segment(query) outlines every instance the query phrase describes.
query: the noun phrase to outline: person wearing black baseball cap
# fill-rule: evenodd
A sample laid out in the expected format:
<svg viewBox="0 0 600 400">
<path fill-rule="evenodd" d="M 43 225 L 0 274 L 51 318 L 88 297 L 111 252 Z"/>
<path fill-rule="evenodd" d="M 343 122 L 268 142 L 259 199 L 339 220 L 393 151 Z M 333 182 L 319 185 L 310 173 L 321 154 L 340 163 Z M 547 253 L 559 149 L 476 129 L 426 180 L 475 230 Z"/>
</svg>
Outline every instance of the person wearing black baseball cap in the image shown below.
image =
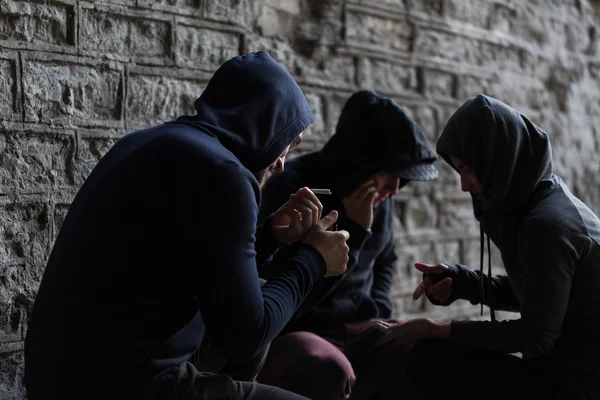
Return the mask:
<svg viewBox="0 0 600 400">
<path fill-rule="evenodd" d="M 334 134 L 321 150 L 300 156 L 287 163 L 285 171 L 268 179 L 263 188 L 260 221 L 270 217 L 289 196 L 303 186 L 331 189 L 332 195 L 321 197 L 324 213 L 332 209 L 339 210 L 338 227 L 349 232 L 350 259 L 345 275 L 318 282 L 293 319 L 271 346 L 266 362 L 258 378 L 259 382 L 282 387 L 316 400 L 350 398 L 354 399 L 387 398 L 406 393 L 405 372 L 399 360 L 407 357 L 407 347 L 387 338 L 376 328 L 375 320 L 385 320 L 394 324 L 390 292 L 396 268 L 396 256 L 393 224 L 394 210 L 393 196 L 410 181 L 432 181 L 439 174 L 433 164 L 437 158 L 422 130 L 395 101 L 367 90 L 362 90 L 353 94 L 344 106 Z M 266 280 L 275 272 L 263 269 L 260 273 Z"/>
</svg>

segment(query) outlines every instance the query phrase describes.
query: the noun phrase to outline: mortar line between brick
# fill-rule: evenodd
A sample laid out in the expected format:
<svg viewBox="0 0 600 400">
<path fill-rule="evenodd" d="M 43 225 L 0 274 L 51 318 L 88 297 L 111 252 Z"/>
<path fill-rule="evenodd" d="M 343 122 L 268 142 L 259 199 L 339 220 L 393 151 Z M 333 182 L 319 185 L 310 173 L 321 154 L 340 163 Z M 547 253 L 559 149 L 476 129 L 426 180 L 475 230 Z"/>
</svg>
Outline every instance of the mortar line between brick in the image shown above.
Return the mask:
<svg viewBox="0 0 600 400">
<path fill-rule="evenodd" d="M 19 50 L 18 55 L 18 65 L 20 86 L 19 91 L 21 111 L 21 122 L 25 122 L 26 113 L 25 106 L 25 99 L 24 76 L 24 66 L 23 55 Z"/>
<path fill-rule="evenodd" d="M 80 56 L 80 25 L 81 11 L 80 0 L 76 0 L 75 11 L 75 34 L 74 32 L 75 38 L 74 36 L 76 50 L 76 54 Z"/>
</svg>

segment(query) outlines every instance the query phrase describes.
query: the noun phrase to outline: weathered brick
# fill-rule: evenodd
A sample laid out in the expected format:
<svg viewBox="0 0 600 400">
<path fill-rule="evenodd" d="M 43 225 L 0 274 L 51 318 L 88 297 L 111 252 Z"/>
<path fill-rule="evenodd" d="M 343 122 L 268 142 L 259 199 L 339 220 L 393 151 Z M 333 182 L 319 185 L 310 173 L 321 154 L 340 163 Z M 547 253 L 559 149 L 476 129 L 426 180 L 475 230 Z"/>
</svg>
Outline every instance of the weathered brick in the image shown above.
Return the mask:
<svg viewBox="0 0 600 400">
<path fill-rule="evenodd" d="M 143 5 L 162 5 L 178 7 L 189 7 L 198 8 L 201 4 L 201 0 L 139 0 L 137 1 Z"/>
<path fill-rule="evenodd" d="M 25 118 L 27 122 L 61 123 L 74 120 L 83 125 L 94 125 L 101 121 L 112 121 L 119 120 L 121 115 L 122 81 L 120 71 L 111 70 L 104 65 L 66 65 L 57 61 L 42 61 L 30 60 L 25 63 L 24 72 Z"/>
<path fill-rule="evenodd" d="M 59 2 L 26 1 L 10 0 L 0 0 L 0 40 L 13 40 L 36 44 L 67 45 L 74 45 L 75 20 L 73 7 Z"/>
<path fill-rule="evenodd" d="M 336 133 L 335 132 L 338 120 L 345 105 L 350 95 L 344 95 L 340 94 L 328 93 L 325 99 L 325 109 L 326 111 L 324 116 L 326 125 L 327 132 L 330 134 Z"/>
<path fill-rule="evenodd" d="M 533 110 L 552 107 L 551 97 L 553 93 L 542 83 L 531 79 L 526 82 L 523 82 L 513 75 L 512 79 L 508 77 L 497 81 L 491 82 L 486 90 L 486 94 L 499 99 L 508 104 L 513 104 Z M 558 100 L 564 104 L 565 99 Z M 555 91 L 559 88 L 555 87 Z"/>
<path fill-rule="evenodd" d="M 407 20 L 397 20 L 387 19 L 373 15 L 351 11 L 347 13 L 346 30 L 346 38 L 351 42 L 377 49 L 391 51 L 401 51 L 406 52 L 411 50 L 414 31 L 413 24 Z"/>
<path fill-rule="evenodd" d="M 427 262 L 426 258 L 431 252 L 431 244 L 429 243 L 415 245 L 399 244 L 396 245 L 396 251 L 398 258 L 397 265 L 397 269 L 392 290 L 392 296 L 395 297 L 412 293 L 421 280 L 422 274 L 413 266 L 417 262 Z"/>
<path fill-rule="evenodd" d="M 327 87 L 342 88 L 353 88 L 355 79 L 355 66 L 353 57 L 337 55 L 331 52 L 331 49 L 323 49 L 321 53 L 310 59 L 298 59 L 297 64 L 295 69 L 298 73 L 297 79 L 316 85 Z"/>
<path fill-rule="evenodd" d="M 180 24 L 176 28 L 177 42 L 177 46 L 176 51 L 178 64 L 191 68 L 199 68 L 214 71 L 223 63 L 229 59 L 239 54 L 240 42 L 240 35 L 236 33 L 219 31 Z"/>
<path fill-rule="evenodd" d="M 225 22 L 248 27 L 252 26 L 260 13 L 261 2 L 250 0 L 205 0 L 205 12 L 208 19 Z"/>
<path fill-rule="evenodd" d="M 20 204 L 16 203 L 11 203 L 0 206 L 0 220 L 4 221 L 0 228 L 0 237 L 4 246 L 0 247 L 0 262 L 14 264 L 17 260 L 19 263 L 24 262 L 28 269 L 38 271 L 42 269 L 46 259 L 48 250 L 49 222 L 48 208 L 46 204 L 34 202 Z"/>
<path fill-rule="evenodd" d="M 278 9 L 287 13 L 298 15 L 301 12 L 302 8 L 301 0 L 266 0 L 265 3 L 267 5 Z"/>
<path fill-rule="evenodd" d="M 436 17 L 441 15 L 444 9 L 444 0 L 405 0 L 407 5 L 408 10 L 411 12 L 416 12 L 423 13 L 429 15 L 436 16 Z"/>
<path fill-rule="evenodd" d="M 53 229 L 54 230 L 53 241 L 56 239 L 56 235 L 60 232 L 60 228 L 61 229 L 69 209 L 70 204 L 56 204 L 54 210 L 54 216 L 53 220 L 54 224 Z"/>
<path fill-rule="evenodd" d="M 99 12 L 93 9 L 82 9 L 80 28 L 80 48 L 85 51 L 95 53 L 110 53 L 120 56 L 127 57 L 134 56 L 146 59 L 167 57 L 170 50 L 171 40 L 171 25 L 165 21 L 132 17 L 104 12 Z"/>
<path fill-rule="evenodd" d="M 268 37 L 282 37 L 295 35 L 298 31 L 298 19 L 296 15 L 287 12 L 277 7 L 266 5 L 263 8 L 260 16 L 257 21 L 258 28 L 261 34 Z"/>
<path fill-rule="evenodd" d="M 20 110 L 20 106 L 18 99 L 16 67 L 14 60 L 0 59 L 0 91 L 3 95 L 0 99 L 0 120 L 7 119 Z"/>
<path fill-rule="evenodd" d="M 463 200 L 446 201 L 444 200 L 440 201 L 439 228 L 442 231 L 461 232 L 465 235 L 476 236 L 479 232 L 479 224 L 474 215 L 473 206 L 469 195 L 465 194 Z"/>
<path fill-rule="evenodd" d="M 479 270 L 481 261 L 481 253 L 480 238 L 475 239 L 465 239 L 462 243 L 462 254 L 460 260 L 452 262 L 462 264 L 473 270 Z M 493 242 L 491 242 L 492 268 L 492 275 L 501 274 L 505 274 L 503 263 L 500 252 Z M 485 240 L 484 259 L 484 272 L 487 276 L 488 264 L 488 258 L 487 239 Z"/>
<path fill-rule="evenodd" d="M 487 94 L 490 93 L 490 81 L 500 81 L 499 77 L 489 79 L 480 77 L 468 76 L 460 76 L 458 80 L 457 91 L 457 98 L 462 102 L 477 95 L 478 94 L 483 93 Z"/>
<path fill-rule="evenodd" d="M 29 134 L 7 133 L 0 137 L 2 144 L 2 151 L 0 155 L 0 179 L 2 192 L 12 194 L 28 194 L 49 192 L 63 188 L 72 184 L 72 159 L 74 151 L 74 141 L 72 136 L 45 134 Z"/>
<path fill-rule="evenodd" d="M 281 64 L 297 79 L 298 72 L 296 71 L 297 59 L 297 55 L 295 51 L 287 41 L 275 38 L 267 38 L 256 35 L 249 35 L 245 38 L 247 42 L 245 51 L 251 52 L 256 51 L 267 51 L 277 62 Z"/>
<path fill-rule="evenodd" d="M 315 121 L 304 133 L 302 138 L 311 139 L 322 141 L 326 140 L 328 136 L 325 127 L 325 123 L 323 118 L 324 108 L 323 100 L 321 95 L 305 91 L 305 96 L 312 111 L 315 116 Z"/>
<path fill-rule="evenodd" d="M 137 75 L 130 75 L 128 83 L 127 120 L 135 124 L 147 127 L 165 122 L 184 114 L 189 115 L 195 115 L 194 102 L 204 90 L 205 83 L 161 76 Z"/>
<path fill-rule="evenodd" d="M 523 50 L 513 47 L 505 47 L 489 42 L 443 32 L 422 29 L 417 37 L 415 46 L 418 53 L 424 55 L 466 64 L 470 64 L 484 68 L 488 68 L 492 70 L 505 70 L 521 71 L 521 56 Z"/>
<path fill-rule="evenodd" d="M 0 397 L 4 399 L 20 399 L 25 394 L 22 386 L 23 372 L 24 370 L 23 365 L 24 359 L 22 351 L 15 351 L 17 352 L 0 353 L 0 382 L 3 382 L 0 386 Z"/>
<path fill-rule="evenodd" d="M 418 89 L 418 81 L 415 67 L 410 67 L 381 60 L 366 61 L 364 68 L 365 73 L 364 80 L 360 86 L 373 88 L 375 90 L 387 94 L 391 94 L 416 93 Z"/>
<path fill-rule="evenodd" d="M 456 237 L 457 240 L 445 242 L 438 242 L 433 244 L 434 250 L 433 254 L 428 255 L 433 258 L 426 263 L 433 264 L 442 263 L 453 264 L 459 261 L 461 257 L 461 248 L 459 240 L 458 242 L 459 237 Z"/>
<path fill-rule="evenodd" d="M 436 143 L 435 142 L 439 134 L 438 128 L 437 117 L 437 112 L 431 107 L 420 105 L 412 108 L 412 116 L 415 122 L 419 125 L 430 142 Z"/>
<path fill-rule="evenodd" d="M 81 186 L 90 173 L 100 160 L 118 139 L 116 138 L 80 137 L 78 143 L 78 154 L 73 166 L 74 172 L 74 180 L 76 185 Z"/>
<path fill-rule="evenodd" d="M 415 196 L 409 199 L 407 203 L 405 225 L 409 232 L 413 232 L 425 229 L 432 229 L 437 227 L 438 221 L 438 213 L 437 206 L 428 196 L 423 195 L 419 196 Z"/>
<path fill-rule="evenodd" d="M 298 53 L 290 44 L 279 39 L 256 36 L 248 36 L 247 50 L 250 51 L 268 50 L 269 54 L 278 62 L 282 64 L 292 75 L 297 81 L 330 88 L 343 88 L 345 89 L 354 87 L 356 70 L 354 59 L 350 56 L 338 54 L 335 49 L 329 46 L 317 46 L 314 48 L 310 58 Z"/>
<path fill-rule="evenodd" d="M 407 11 L 407 0 L 382 0 L 378 2 L 378 3 L 396 11 Z M 369 5 L 370 7 L 374 3 L 370 0 L 352 0 L 353 3 Z"/>
<path fill-rule="evenodd" d="M 456 78 L 453 74 L 446 72 L 428 69 L 423 69 L 422 71 L 423 85 L 424 93 L 429 96 L 441 98 L 451 98 L 455 97 Z"/>
<path fill-rule="evenodd" d="M 445 4 L 445 14 L 448 18 L 466 23 L 483 28 L 487 28 L 491 14 L 491 9 L 492 5 L 485 2 L 483 3 L 478 0 L 447 0 Z"/>
</svg>

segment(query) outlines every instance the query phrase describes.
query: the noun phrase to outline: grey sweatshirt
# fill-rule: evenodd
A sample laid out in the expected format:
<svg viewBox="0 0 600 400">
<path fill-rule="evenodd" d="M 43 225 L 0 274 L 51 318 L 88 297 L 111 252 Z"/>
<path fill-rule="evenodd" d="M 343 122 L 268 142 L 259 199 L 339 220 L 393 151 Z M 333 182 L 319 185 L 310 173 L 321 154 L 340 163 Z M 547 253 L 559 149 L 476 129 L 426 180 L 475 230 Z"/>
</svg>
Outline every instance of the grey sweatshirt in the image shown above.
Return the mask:
<svg viewBox="0 0 600 400">
<path fill-rule="evenodd" d="M 506 321 L 453 321 L 451 329 L 451 340 L 460 344 L 509 353 L 520 352 L 527 361 L 549 370 L 562 399 L 600 399 L 600 220 L 589 208 L 571 193 L 563 181 L 552 172 L 551 146 L 547 134 L 517 111 L 494 99 L 480 95 L 466 103 L 452 116 L 439 139 L 437 150 L 450 165 L 449 155 L 454 156 L 472 168 L 483 189 L 484 201 L 473 198 L 475 213 L 485 233 L 500 249 L 507 276 L 494 276 L 490 282 L 485 276 L 483 299 L 478 288 L 482 274 L 459 266 L 454 267 L 458 279 L 453 297 L 467 299 L 476 304 L 481 302 L 496 309 L 521 312 L 521 319 Z"/>
</svg>

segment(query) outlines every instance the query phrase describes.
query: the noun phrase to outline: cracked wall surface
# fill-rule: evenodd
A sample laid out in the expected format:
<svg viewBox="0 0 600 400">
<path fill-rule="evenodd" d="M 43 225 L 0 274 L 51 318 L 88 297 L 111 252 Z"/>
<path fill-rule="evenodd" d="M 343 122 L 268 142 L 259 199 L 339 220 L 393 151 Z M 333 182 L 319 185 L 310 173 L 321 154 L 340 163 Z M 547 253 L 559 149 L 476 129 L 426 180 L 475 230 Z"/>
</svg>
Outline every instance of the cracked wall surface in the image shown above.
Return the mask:
<svg viewBox="0 0 600 400">
<path fill-rule="evenodd" d="M 309 151 L 322 145 L 331 134 L 345 100 L 354 91 L 365 87 L 394 98 L 412 114 L 433 144 L 450 114 L 469 97 L 482 91 L 517 107 L 550 134 L 554 148 L 555 170 L 593 210 L 600 213 L 600 1 L 596 0 L 322 0 L 76 0 L 0 0 L 0 285 L 0 399 L 22 398 L 22 352 L 28 314 L 50 250 L 73 196 L 97 161 L 122 134 L 193 112 L 193 100 L 200 95 L 212 73 L 227 58 L 250 51 L 267 50 L 290 70 L 302 87 L 318 119 L 306 135 L 300 151 Z M 395 314 L 399 317 L 421 316 L 478 318 L 478 308 L 462 303 L 436 310 L 423 301 L 413 302 L 409 296 L 421 277 L 412 270 L 414 261 L 461 262 L 476 268 L 479 263 L 479 235 L 468 196 L 460 192 L 458 176 L 440 161 L 440 178 L 432 183 L 412 184 L 397 196 L 398 273 L 394 285 Z"/>
</svg>

